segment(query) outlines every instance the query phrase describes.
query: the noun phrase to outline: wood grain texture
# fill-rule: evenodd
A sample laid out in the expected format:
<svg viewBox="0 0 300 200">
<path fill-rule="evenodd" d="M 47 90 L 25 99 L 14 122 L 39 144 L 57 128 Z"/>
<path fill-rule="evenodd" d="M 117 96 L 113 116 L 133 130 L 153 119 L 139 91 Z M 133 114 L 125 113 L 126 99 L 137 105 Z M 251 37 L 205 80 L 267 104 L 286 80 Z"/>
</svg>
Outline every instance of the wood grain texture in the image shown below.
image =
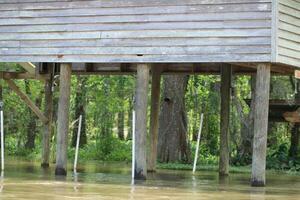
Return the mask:
<svg viewBox="0 0 300 200">
<path fill-rule="evenodd" d="M 67 175 L 67 154 L 68 142 L 69 120 L 69 110 L 70 104 L 71 70 L 71 65 L 69 64 L 61 64 L 60 69 L 60 82 L 59 89 L 60 95 L 59 93 L 58 112 L 58 118 L 57 123 L 58 121 L 57 130 L 57 134 L 56 159 L 56 165 L 55 174 L 58 175 Z"/>
<path fill-rule="evenodd" d="M 158 134 L 159 128 L 159 121 L 160 105 L 161 75 L 161 68 L 160 68 L 156 66 L 152 66 L 151 70 L 152 74 L 151 98 L 151 106 L 150 127 L 150 141 L 150 145 L 148 161 L 147 166 L 148 167 L 148 171 L 152 171 L 152 172 L 156 171 L 157 155 Z"/>
<path fill-rule="evenodd" d="M 225 66 L 225 64 L 221 66 L 221 107 L 220 118 L 221 116 L 220 123 L 220 149 L 219 170 L 219 175 L 223 176 L 227 176 L 229 173 L 229 166 L 230 144 L 230 135 L 229 131 L 230 121 L 230 114 L 231 92 L 232 69 L 231 65 L 227 64 Z"/>
<path fill-rule="evenodd" d="M 43 129 L 42 144 L 42 159 L 41 166 L 46 168 L 49 167 L 50 153 L 50 139 L 52 135 L 53 117 L 53 93 L 52 89 L 53 83 L 53 73 L 52 75 L 53 70 L 53 66 L 49 64 L 48 65 L 51 77 L 47 80 L 45 82 L 45 100 L 44 105 L 45 111 L 45 115 L 48 119 L 48 123 L 44 125 Z"/>
<path fill-rule="evenodd" d="M 129 1 L 109 0 L 43 0 L 39 1 L 31 0 L 0 0 L 0 62 L 72 62 L 119 63 L 130 62 L 134 63 L 203 62 L 271 62 L 271 50 L 272 0 L 188 0 L 184 1 L 178 0 L 134 0 Z"/>
<path fill-rule="evenodd" d="M 135 168 L 134 179 L 139 180 L 145 180 L 147 177 L 147 142 L 146 144 L 147 136 L 147 112 L 148 98 L 149 78 L 150 66 L 147 64 L 139 64 L 137 67 L 137 75 L 135 101 L 136 120 L 135 131 Z"/>
<path fill-rule="evenodd" d="M 264 186 L 265 184 L 266 159 L 267 144 L 268 126 L 269 104 L 270 79 L 270 72 L 271 64 L 258 64 L 257 68 L 256 83 L 255 103 L 254 110 L 254 135 L 253 144 L 252 173 L 251 182 L 252 186 Z"/>
</svg>

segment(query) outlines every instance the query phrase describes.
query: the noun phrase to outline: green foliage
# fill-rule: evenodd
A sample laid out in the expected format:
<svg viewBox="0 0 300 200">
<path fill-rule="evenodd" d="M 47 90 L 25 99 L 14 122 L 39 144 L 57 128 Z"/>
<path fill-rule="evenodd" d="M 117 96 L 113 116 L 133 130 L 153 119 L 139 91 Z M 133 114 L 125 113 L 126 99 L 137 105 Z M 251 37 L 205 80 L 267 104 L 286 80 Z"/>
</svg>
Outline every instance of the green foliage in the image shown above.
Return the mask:
<svg viewBox="0 0 300 200">
<path fill-rule="evenodd" d="M 267 157 L 267 168 L 270 169 L 282 170 L 295 171 L 300 171 L 300 159 L 299 157 L 295 159 L 296 158 L 290 158 L 288 155 L 289 146 L 287 143 L 283 143 L 279 145 L 278 149 L 269 149 Z"/>
<path fill-rule="evenodd" d="M 103 137 L 97 142 L 90 143 L 79 151 L 79 154 L 80 160 L 92 160 L 111 161 L 130 161 L 131 159 L 131 141 L 121 141 L 118 139 L 114 137 Z M 69 148 L 68 155 L 69 159 L 73 159 L 75 154 L 75 149 L 73 148 Z"/>
<path fill-rule="evenodd" d="M 7 137 L 7 138 L 5 141 L 5 153 L 9 156 L 14 156 L 26 158 L 28 160 L 38 160 L 40 157 L 41 150 L 40 152 L 41 147 L 40 144 L 36 145 L 36 148 L 30 150 L 23 147 L 18 147 L 16 138 L 11 137 Z"/>
<path fill-rule="evenodd" d="M 125 116 L 124 127 L 125 137 L 131 134 L 131 119 L 130 115 L 132 111 L 135 86 L 135 76 L 88 76 L 86 84 L 86 95 L 87 99 L 86 116 L 86 130 L 88 143 L 84 148 L 80 149 L 80 160 L 125 161 L 131 161 L 131 141 L 122 141 L 117 138 L 117 117 L 119 112 L 124 112 Z M 220 123 L 220 77 L 215 75 L 190 76 L 185 96 L 186 100 L 186 109 L 188 120 L 188 126 L 189 140 L 191 148 L 191 157 L 194 158 L 195 146 L 195 140 L 199 129 L 200 121 L 200 114 L 204 113 L 204 119 L 198 163 L 203 169 L 206 166 L 218 166 Z M 2 80 L 5 120 L 6 154 L 13 156 L 20 156 L 32 159 L 40 159 L 41 147 L 42 125 L 37 119 L 36 148 L 32 150 L 26 150 L 25 145 L 27 138 L 26 134 L 28 123 L 31 118 L 30 111 L 17 95 L 8 88 Z M 268 137 L 268 144 L 267 165 L 268 169 L 290 170 L 295 171 L 300 170 L 300 158 L 291 158 L 288 156 L 290 145 L 290 130 L 287 124 L 272 123 Z M 243 128 L 242 117 L 237 105 L 233 100 L 231 108 L 231 120 L 230 133 L 231 141 L 230 145 L 231 153 L 231 164 L 237 166 L 248 166 L 251 161 L 251 155 L 241 155 L 240 151 L 242 144 L 242 139 L 241 132 Z M 245 100 L 251 98 L 250 76 L 234 76 L 233 92 L 241 106 L 243 116 L 249 115 L 250 109 Z M 290 82 L 294 81 L 288 77 L 272 76 L 271 93 L 271 98 L 276 99 L 295 99 L 295 89 Z M 77 79 L 72 76 L 71 101 L 70 110 L 71 122 L 75 120 L 75 97 L 77 86 Z M 42 82 L 30 80 L 31 92 L 30 97 L 34 102 L 44 87 Z M 6 64 L 0 63 L 0 71 L 24 71 L 18 64 Z M 190 169 L 192 165 L 180 165 L 180 163 L 166 165 L 160 164 L 162 168 L 167 167 L 181 169 Z M 54 106 L 57 110 L 58 94 L 58 87 L 55 87 L 54 98 Z M 22 91 L 25 91 L 25 85 L 23 80 L 18 80 L 16 83 Z M 55 143 L 56 127 L 54 126 L 54 136 L 52 139 L 52 152 L 55 152 Z M 74 148 L 69 148 L 68 157 L 73 160 L 74 154 Z M 44 110 L 44 101 L 40 109 Z M 72 126 L 69 131 L 72 132 Z"/>
</svg>

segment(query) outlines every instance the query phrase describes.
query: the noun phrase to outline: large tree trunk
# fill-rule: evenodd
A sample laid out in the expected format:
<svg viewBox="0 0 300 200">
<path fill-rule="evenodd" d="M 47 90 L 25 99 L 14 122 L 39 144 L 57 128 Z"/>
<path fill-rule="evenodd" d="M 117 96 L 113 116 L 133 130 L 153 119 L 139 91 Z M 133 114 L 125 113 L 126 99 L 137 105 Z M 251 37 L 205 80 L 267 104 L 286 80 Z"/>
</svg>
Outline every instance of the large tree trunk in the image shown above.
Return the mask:
<svg viewBox="0 0 300 200">
<path fill-rule="evenodd" d="M 28 108 L 29 116 L 27 127 L 26 129 L 27 135 L 25 146 L 26 149 L 34 149 L 35 147 L 35 141 L 37 129 L 37 118 L 33 112 L 29 109 Z M 28 96 L 31 96 L 31 93 L 30 84 L 28 80 L 25 80 L 25 91 Z M 35 102 L 36 106 L 39 107 L 41 106 L 42 98 L 40 94 L 36 99 Z"/>
<path fill-rule="evenodd" d="M 199 79 L 198 81 L 198 78 L 195 76 L 194 75 L 193 81 L 192 92 L 194 109 L 192 111 L 193 123 L 190 130 L 192 134 L 192 141 L 197 141 L 198 134 L 199 130 L 198 124 L 200 120 L 200 105 L 198 100 L 198 96 L 199 96 L 197 91 L 198 89 L 197 87 Z M 201 104 L 202 113 L 204 111 L 203 106 L 205 104 Z"/>
<path fill-rule="evenodd" d="M 163 99 L 160 117 L 159 122 L 159 128 L 158 151 L 158 160 L 162 162 L 174 162 L 178 161 L 189 162 L 190 160 L 190 150 L 188 141 L 187 124 L 187 120 L 185 106 L 185 95 L 188 79 L 188 77 L 184 75 L 168 75 L 163 78 L 164 79 L 163 92 Z"/>
<path fill-rule="evenodd" d="M 251 98 L 252 100 L 250 106 L 250 110 L 247 116 L 243 113 L 243 109 L 241 108 L 241 104 L 238 100 L 236 94 L 234 100 L 236 104 L 242 123 L 241 130 L 241 142 L 238 149 L 240 161 L 239 162 L 247 165 L 251 163 L 252 147 L 253 138 L 254 114 L 255 100 L 254 102 L 255 96 L 255 90 L 256 76 L 252 75 L 250 80 L 251 84 Z"/>
<path fill-rule="evenodd" d="M 53 66 L 49 66 L 49 69 L 51 78 L 45 81 L 44 89 L 45 93 L 44 98 L 44 106 L 45 112 L 44 112 L 48 119 L 48 123 L 44 124 L 43 130 L 42 141 L 42 161 L 41 165 L 44 169 L 49 167 L 50 156 L 51 150 L 51 145 L 50 141 L 53 134 L 53 90 L 52 92 L 53 86 Z"/>
<path fill-rule="evenodd" d="M 131 140 L 132 138 L 132 118 L 133 102 L 133 96 L 130 100 L 129 98 L 129 107 L 127 113 L 128 118 L 127 121 L 127 127 L 128 127 L 126 140 Z"/>
<path fill-rule="evenodd" d="M 219 164 L 219 175 L 222 176 L 227 176 L 229 173 L 229 168 L 230 148 L 230 134 L 229 130 L 230 124 L 230 115 L 231 93 L 232 72 L 232 68 L 231 65 L 227 64 L 223 64 L 221 68 L 221 100 L 220 121 L 220 146 L 219 151 L 220 149 Z"/>
<path fill-rule="evenodd" d="M 117 121 L 118 125 L 118 137 L 120 140 L 124 140 L 124 121 L 125 115 L 123 111 L 122 111 L 118 113 L 118 123 Z"/>
<path fill-rule="evenodd" d="M 118 132 L 117 132 L 119 140 L 123 140 L 125 139 L 124 132 L 124 125 L 125 119 L 124 104 L 122 101 L 119 105 L 120 108 L 119 109 L 117 120 L 117 124 Z M 124 77 L 120 77 L 118 80 L 118 97 L 123 100 L 124 100 L 124 85 L 125 81 Z"/>
<path fill-rule="evenodd" d="M 299 124 L 294 124 L 291 131 L 291 137 L 290 142 L 289 157 L 291 157 L 292 159 L 296 159 L 298 155 L 299 143 L 300 137 Z"/>
<path fill-rule="evenodd" d="M 82 116 L 82 122 L 80 138 L 80 142 L 79 146 L 82 147 L 87 144 L 86 127 L 86 114 L 85 110 L 86 106 L 86 91 L 87 93 L 86 85 L 88 78 L 83 76 L 77 76 L 77 85 L 75 101 L 75 119 L 78 119 L 81 114 Z M 74 126 L 73 130 L 72 139 L 72 146 L 75 147 L 76 147 L 76 145 L 78 129 L 79 122 L 77 122 Z"/>
</svg>

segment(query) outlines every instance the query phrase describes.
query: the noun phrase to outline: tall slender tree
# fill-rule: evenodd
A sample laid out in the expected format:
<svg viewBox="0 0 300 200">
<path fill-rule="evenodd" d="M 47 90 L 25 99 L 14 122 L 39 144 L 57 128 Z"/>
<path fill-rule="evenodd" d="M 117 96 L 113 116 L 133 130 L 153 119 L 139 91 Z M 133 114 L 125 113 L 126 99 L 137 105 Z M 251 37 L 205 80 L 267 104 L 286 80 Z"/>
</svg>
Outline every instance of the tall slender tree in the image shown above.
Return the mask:
<svg viewBox="0 0 300 200">
<path fill-rule="evenodd" d="M 188 139 L 187 123 L 187 119 L 185 107 L 185 96 L 188 79 L 188 76 L 184 75 L 168 75 L 163 77 L 163 101 L 159 121 L 159 129 L 158 152 L 158 159 L 162 162 L 174 162 L 178 161 L 189 162 L 190 160 L 190 149 Z"/>
<path fill-rule="evenodd" d="M 78 146 L 82 147 L 87 144 L 86 125 L 86 107 L 87 99 L 86 94 L 87 96 L 87 90 L 86 86 L 88 78 L 84 76 L 77 76 L 76 96 L 75 97 L 75 119 L 78 119 L 80 116 L 81 114 L 82 118 L 82 122 L 80 140 L 80 145 Z M 72 139 L 72 146 L 74 147 L 76 146 L 78 127 L 79 123 L 77 122 L 74 126 L 73 130 Z"/>
<path fill-rule="evenodd" d="M 28 121 L 26 129 L 26 135 L 27 135 L 26 139 L 25 148 L 30 150 L 35 148 L 35 140 L 37 132 L 37 120 L 38 120 L 35 114 L 28 108 Z M 32 96 L 31 87 L 29 80 L 25 80 L 24 82 L 25 86 L 25 91 L 28 96 Z M 35 103 L 37 107 L 41 107 L 42 100 L 42 96 L 43 92 L 41 91 L 35 100 Z"/>
<path fill-rule="evenodd" d="M 118 116 L 117 119 L 118 137 L 120 140 L 124 140 L 125 139 L 124 132 L 125 115 L 124 108 L 124 103 L 125 97 L 124 92 L 125 80 L 123 76 L 119 77 L 119 78 L 117 82 L 118 87 L 117 91 L 119 100 L 121 101 L 119 105 L 119 111 L 117 115 Z"/>
</svg>

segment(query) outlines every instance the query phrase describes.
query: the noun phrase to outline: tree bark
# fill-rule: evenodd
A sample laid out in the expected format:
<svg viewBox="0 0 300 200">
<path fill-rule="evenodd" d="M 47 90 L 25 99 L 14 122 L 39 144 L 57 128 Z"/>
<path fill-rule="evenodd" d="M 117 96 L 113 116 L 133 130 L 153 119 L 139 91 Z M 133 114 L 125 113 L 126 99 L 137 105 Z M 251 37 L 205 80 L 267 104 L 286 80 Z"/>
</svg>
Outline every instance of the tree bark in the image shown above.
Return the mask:
<svg viewBox="0 0 300 200">
<path fill-rule="evenodd" d="M 158 155 L 158 160 L 161 162 L 190 162 L 190 149 L 188 141 L 187 124 L 187 120 L 185 106 L 185 94 L 188 80 L 188 76 L 182 75 L 168 75 L 163 77 L 163 100 L 159 120 Z"/>
<path fill-rule="evenodd" d="M 80 141 L 79 146 L 82 147 L 87 144 L 86 127 L 86 103 L 87 101 L 86 96 L 87 90 L 86 86 L 88 78 L 83 76 L 77 76 L 77 85 L 75 101 L 75 119 L 73 120 L 79 119 L 80 115 L 82 115 L 82 123 L 81 128 Z M 72 140 L 72 147 L 76 147 L 77 138 L 78 128 L 79 122 L 76 122 L 73 129 Z"/>
<path fill-rule="evenodd" d="M 158 134 L 159 124 L 159 116 L 160 96 L 160 76 L 161 78 L 160 72 L 161 74 L 160 69 L 156 67 L 152 67 L 152 77 L 151 98 L 151 109 L 150 130 L 150 144 L 148 166 L 148 171 L 156 171 L 157 153 Z"/>
<path fill-rule="evenodd" d="M 131 100 L 134 98 L 132 98 L 130 99 L 129 100 L 129 107 L 127 113 L 128 118 L 127 121 L 127 125 L 128 129 L 127 133 L 126 140 L 132 140 L 132 117 L 133 103 L 132 104 L 133 100 Z"/>
<path fill-rule="evenodd" d="M 117 121 L 118 127 L 118 137 L 120 140 L 124 140 L 125 139 L 124 132 L 124 124 L 125 118 L 124 114 L 125 115 L 123 111 L 119 112 L 118 113 L 118 123 Z"/>
<path fill-rule="evenodd" d="M 239 154 L 238 158 L 238 162 L 247 165 L 251 164 L 252 147 L 253 139 L 254 108 L 255 104 L 255 90 L 256 76 L 252 75 L 250 80 L 251 88 L 251 98 L 252 100 L 250 106 L 250 110 L 248 114 L 245 114 L 243 110 L 242 104 L 235 93 L 234 94 L 234 101 L 237 108 L 238 113 L 241 120 L 241 132 L 240 130 L 241 138 L 241 142 L 239 143 L 238 150 L 238 154 Z"/>
<path fill-rule="evenodd" d="M 119 110 L 117 120 L 118 133 L 118 137 L 120 140 L 124 140 L 125 138 L 124 132 L 125 130 L 124 126 L 125 120 L 124 104 L 122 101 L 119 105 Z M 118 80 L 118 97 L 122 100 L 124 100 L 125 97 L 124 92 L 124 86 L 125 80 L 124 82 L 124 77 L 121 76 Z"/>
<path fill-rule="evenodd" d="M 254 133 L 253 148 L 252 169 L 251 186 L 264 186 L 265 184 L 266 155 L 267 143 L 268 120 L 269 108 L 269 103 L 270 81 L 270 68 L 271 68 L 270 64 L 258 64 L 257 68 L 256 87 L 255 103 L 254 118 Z"/>
<path fill-rule="evenodd" d="M 61 64 L 60 69 L 60 92 L 58 110 L 58 129 L 57 133 L 56 164 L 55 175 L 62 175 L 66 176 L 67 174 L 67 154 L 68 140 L 69 118 L 70 95 L 71 83 L 71 64 Z"/>
<path fill-rule="evenodd" d="M 147 176 L 147 163 L 146 154 L 147 122 L 147 106 L 148 94 L 149 72 L 150 69 L 148 64 L 139 64 L 137 67 L 137 74 L 136 93 L 135 112 L 136 110 L 135 141 L 135 168 L 134 179 L 140 179 L 145 180 Z"/>
<path fill-rule="evenodd" d="M 231 84 L 232 70 L 230 65 L 223 65 L 221 69 L 221 101 L 220 132 L 221 130 L 220 137 L 220 152 L 219 169 L 219 173 L 221 176 L 225 176 L 229 174 L 229 165 L 230 143 L 230 136 L 229 131 L 230 117 L 230 113 L 231 91 Z"/>
<path fill-rule="evenodd" d="M 294 124 L 291 131 L 291 137 L 290 142 L 289 157 L 292 159 L 296 159 L 298 155 L 299 145 L 300 137 L 299 124 L 297 123 L 298 124 Z"/>
<path fill-rule="evenodd" d="M 31 150 L 35 148 L 35 141 L 37 129 L 37 119 L 30 109 L 29 110 L 28 108 L 29 116 L 27 127 L 27 136 L 25 146 L 25 148 Z M 28 96 L 32 96 L 30 86 L 30 82 L 27 80 L 25 80 L 25 91 Z M 35 101 L 35 105 L 38 107 L 42 106 L 41 105 L 42 98 L 40 94 L 36 99 Z"/>
<path fill-rule="evenodd" d="M 45 87 L 45 116 L 48 117 L 48 123 L 44 125 L 44 129 L 42 141 L 43 146 L 42 147 L 42 161 L 41 166 L 46 168 L 49 167 L 50 153 L 50 141 L 52 134 L 53 128 L 52 130 L 53 114 L 53 93 L 52 89 L 53 83 L 53 73 L 52 75 L 53 68 L 51 67 L 49 68 L 50 74 L 50 79 L 46 81 L 44 89 Z"/>
</svg>

